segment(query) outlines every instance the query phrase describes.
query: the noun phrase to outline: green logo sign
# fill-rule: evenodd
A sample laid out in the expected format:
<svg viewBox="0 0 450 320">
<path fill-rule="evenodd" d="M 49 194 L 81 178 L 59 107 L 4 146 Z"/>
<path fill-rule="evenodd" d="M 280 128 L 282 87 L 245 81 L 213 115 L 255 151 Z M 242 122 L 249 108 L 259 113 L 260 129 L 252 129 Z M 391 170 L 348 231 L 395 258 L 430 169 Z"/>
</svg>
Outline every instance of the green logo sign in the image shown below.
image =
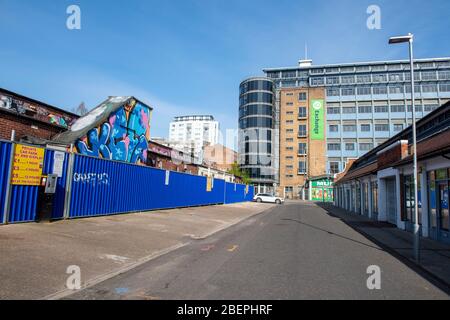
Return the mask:
<svg viewBox="0 0 450 320">
<path fill-rule="evenodd" d="M 311 140 L 324 140 L 325 137 L 324 132 L 325 112 L 324 107 L 324 99 L 312 99 L 311 102 L 310 114 L 311 128 Z"/>
</svg>

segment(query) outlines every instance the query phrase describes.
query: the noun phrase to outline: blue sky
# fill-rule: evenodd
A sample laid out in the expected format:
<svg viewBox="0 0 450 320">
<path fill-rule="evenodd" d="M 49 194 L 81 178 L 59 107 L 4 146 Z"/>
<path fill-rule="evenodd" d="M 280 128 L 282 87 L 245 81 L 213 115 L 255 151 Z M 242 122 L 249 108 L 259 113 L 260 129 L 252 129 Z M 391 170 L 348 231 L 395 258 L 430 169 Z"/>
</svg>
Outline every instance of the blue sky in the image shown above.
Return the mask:
<svg viewBox="0 0 450 320">
<path fill-rule="evenodd" d="M 416 35 L 415 52 L 417 58 L 450 56 L 450 21 L 447 14 L 450 10 L 450 0 L 382 0 L 319 0 L 313 1 L 289 0 L 134 0 L 120 1 L 98 0 L 0 0 L 0 87 L 67 109 L 75 107 L 83 100 L 90 109 L 111 95 L 133 95 L 151 104 L 155 109 L 152 121 L 152 136 L 168 136 L 168 124 L 173 116 L 187 114 L 213 114 L 221 123 L 222 129 L 237 127 L 239 82 L 247 77 L 262 74 L 262 68 L 270 67 L 294 66 L 304 55 L 304 45 L 308 43 L 310 57 L 317 64 L 407 58 L 407 48 L 403 46 L 387 46 L 388 36 L 412 32 Z M 71 3 L 81 7 L 82 30 L 71 31 L 66 28 L 66 9 Z M 370 30 L 366 28 L 367 7 L 372 4 L 380 5 L 382 16 L 382 30 Z"/>
</svg>

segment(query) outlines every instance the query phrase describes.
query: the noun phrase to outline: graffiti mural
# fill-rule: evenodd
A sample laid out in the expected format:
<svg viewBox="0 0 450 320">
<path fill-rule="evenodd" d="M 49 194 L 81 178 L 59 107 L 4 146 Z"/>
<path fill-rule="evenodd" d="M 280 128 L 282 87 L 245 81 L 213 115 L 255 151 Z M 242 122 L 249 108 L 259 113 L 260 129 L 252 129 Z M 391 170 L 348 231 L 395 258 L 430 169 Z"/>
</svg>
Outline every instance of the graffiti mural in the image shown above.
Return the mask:
<svg viewBox="0 0 450 320">
<path fill-rule="evenodd" d="M 77 151 L 81 154 L 115 160 L 128 162 L 138 164 L 145 164 L 147 160 L 148 143 L 150 139 L 150 121 L 151 109 L 131 98 L 128 103 L 114 111 L 108 116 L 107 120 L 97 127 L 89 130 L 85 137 L 79 139 L 76 143 Z"/>
<path fill-rule="evenodd" d="M 63 127 L 68 128 L 75 118 L 66 114 L 59 113 L 47 107 L 36 104 L 32 104 L 20 99 L 13 96 L 0 93 L 0 108 L 13 112 L 17 114 L 30 117 L 34 119 Z"/>
</svg>

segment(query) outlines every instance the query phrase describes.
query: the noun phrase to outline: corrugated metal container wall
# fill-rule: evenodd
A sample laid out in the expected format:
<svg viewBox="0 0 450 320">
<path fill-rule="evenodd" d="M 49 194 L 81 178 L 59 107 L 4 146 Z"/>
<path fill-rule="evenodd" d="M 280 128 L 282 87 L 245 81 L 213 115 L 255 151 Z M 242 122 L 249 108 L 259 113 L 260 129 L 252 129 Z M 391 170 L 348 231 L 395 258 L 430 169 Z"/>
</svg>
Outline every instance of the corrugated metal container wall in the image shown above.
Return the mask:
<svg viewBox="0 0 450 320">
<path fill-rule="evenodd" d="M 0 141 L 0 224 L 3 223 L 4 215 L 4 208 L 6 192 L 6 189 L 8 181 L 7 180 L 9 172 L 11 151 L 12 147 L 12 144 L 8 142 Z"/>
<path fill-rule="evenodd" d="M 166 186 L 166 171 L 162 170 L 84 156 L 75 155 L 70 208 L 70 214 L 72 218 L 113 214 L 192 206 L 218 204 L 224 203 L 225 189 L 225 181 L 214 179 L 212 192 L 206 192 L 207 182 L 206 177 L 192 175 L 176 172 L 170 172 L 168 182 Z"/>
<path fill-rule="evenodd" d="M 227 204 L 252 201 L 253 199 L 253 192 L 254 188 L 251 186 L 249 186 L 248 194 L 247 192 L 246 194 L 246 190 L 247 186 L 246 185 L 231 183 L 227 182 L 226 184 L 225 203 Z"/>
<path fill-rule="evenodd" d="M 65 153 L 62 176 L 58 177 L 56 191 L 53 202 L 52 217 L 53 220 L 62 219 L 64 214 L 65 189 L 66 185 L 67 177 L 67 173 L 69 154 Z M 44 163 L 43 174 L 46 175 L 54 173 L 54 160 L 55 150 L 46 150 Z"/>
</svg>

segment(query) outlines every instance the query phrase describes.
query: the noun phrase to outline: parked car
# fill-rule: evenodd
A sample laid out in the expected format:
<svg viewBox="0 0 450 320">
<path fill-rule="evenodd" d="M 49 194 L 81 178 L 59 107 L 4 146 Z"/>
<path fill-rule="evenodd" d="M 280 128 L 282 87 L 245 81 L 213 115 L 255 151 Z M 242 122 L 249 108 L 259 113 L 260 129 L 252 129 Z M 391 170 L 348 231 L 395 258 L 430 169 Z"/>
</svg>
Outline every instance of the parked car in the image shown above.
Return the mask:
<svg viewBox="0 0 450 320">
<path fill-rule="evenodd" d="M 270 203 L 283 204 L 285 200 L 283 199 L 285 198 L 278 197 L 272 194 L 259 194 L 255 195 L 253 200 L 256 202 L 261 203 Z"/>
</svg>

